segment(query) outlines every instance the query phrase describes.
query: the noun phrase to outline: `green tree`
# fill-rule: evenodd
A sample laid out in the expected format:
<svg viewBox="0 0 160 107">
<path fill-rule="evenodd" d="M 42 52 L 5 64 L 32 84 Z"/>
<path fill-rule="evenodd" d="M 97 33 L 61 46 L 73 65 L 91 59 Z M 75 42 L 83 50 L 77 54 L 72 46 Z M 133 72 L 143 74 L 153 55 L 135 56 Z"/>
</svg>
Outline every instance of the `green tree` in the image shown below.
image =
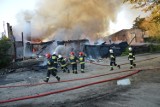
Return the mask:
<svg viewBox="0 0 160 107">
<path fill-rule="evenodd" d="M 11 45 L 8 38 L 5 36 L 3 36 L 0 41 L 0 68 L 6 67 L 9 63 L 10 64 L 11 59 L 9 55 L 8 54 L 8 50 L 10 49 Z"/>
<path fill-rule="evenodd" d="M 156 23 L 152 21 L 150 21 L 150 18 L 147 18 L 144 20 L 138 25 L 140 29 L 141 29 L 146 32 L 146 34 L 150 36 L 150 37 L 154 37 L 158 39 L 159 37 L 160 39 L 160 24 Z"/>
<path fill-rule="evenodd" d="M 133 28 L 137 28 L 141 29 L 145 31 L 146 29 L 145 28 L 141 26 L 145 19 L 146 18 L 140 18 L 140 16 L 138 16 L 134 21 Z"/>
<path fill-rule="evenodd" d="M 160 0 L 122 0 L 125 2 L 123 3 L 128 3 L 133 4 L 133 8 L 141 8 L 142 10 L 142 11 L 146 12 L 150 12 L 150 15 L 145 18 L 143 18 L 137 17 L 134 22 L 133 27 L 135 28 L 139 28 L 143 30 L 144 31 L 146 32 L 144 33 L 150 36 L 149 40 L 150 38 L 150 41 L 159 42 L 160 42 Z"/>
<path fill-rule="evenodd" d="M 153 21 L 157 23 L 160 23 L 160 0 L 123 0 L 124 2 L 125 3 L 130 2 L 128 3 L 135 5 L 132 7 L 137 8 L 142 8 L 142 10 L 146 12 L 150 11 L 151 12 L 150 17 L 151 21 Z"/>
</svg>

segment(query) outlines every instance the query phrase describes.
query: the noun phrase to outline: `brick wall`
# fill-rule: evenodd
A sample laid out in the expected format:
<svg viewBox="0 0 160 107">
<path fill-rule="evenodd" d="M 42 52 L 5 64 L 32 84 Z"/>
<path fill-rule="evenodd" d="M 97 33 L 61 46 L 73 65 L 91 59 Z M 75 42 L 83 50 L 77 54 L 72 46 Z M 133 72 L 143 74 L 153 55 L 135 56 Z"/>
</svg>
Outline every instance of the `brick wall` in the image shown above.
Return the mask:
<svg viewBox="0 0 160 107">
<path fill-rule="evenodd" d="M 111 35 L 107 37 L 105 37 L 105 40 L 112 40 L 113 42 L 120 41 L 124 41 L 125 42 L 126 41 L 127 43 L 131 43 L 130 42 L 135 35 L 135 40 L 134 38 L 131 44 L 139 43 L 143 43 L 144 42 L 143 33 L 140 29 L 125 29 L 123 30 L 122 30 Z"/>
</svg>

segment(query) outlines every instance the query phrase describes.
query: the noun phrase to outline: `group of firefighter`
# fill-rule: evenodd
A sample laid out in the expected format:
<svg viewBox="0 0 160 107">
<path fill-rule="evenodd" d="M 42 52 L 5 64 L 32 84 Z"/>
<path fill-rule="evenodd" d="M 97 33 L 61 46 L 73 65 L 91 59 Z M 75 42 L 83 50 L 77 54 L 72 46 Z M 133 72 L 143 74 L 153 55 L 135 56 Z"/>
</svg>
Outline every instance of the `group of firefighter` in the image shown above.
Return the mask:
<svg viewBox="0 0 160 107">
<path fill-rule="evenodd" d="M 56 81 L 60 81 L 60 77 L 58 76 L 57 75 L 57 69 L 59 65 L 63 71 L 63 72 L 67 72 L 70 73 L 70 71 L 67 66 L 68 66 L 67 60 L 63 56 L 59 54 L 58 56 L 55 51 L 53 54 L 54 55 L 48 54 L 50 53 L 46 54 L 47 62 L 48 60 L 47 64 L 48 68 L 46 80 L 45 78 L 44 82 L 48 82 L 50 77 L 50 73 L 51 74 L 58 80 Z M 85 65 L 85 54 L 83 52 L 79 52 L 79 57 L 76 57 L 74 52 L 70 52 L 69 61 L 72 67 L 72 72 L 75 74 L 79 73 L 77 71 L 77 63 L 80 63 L 81 68 L 81 72 L 84 73 Z M 119 66 L 116 62 L 116 59 L 113 49 L 111 49 L 109 50 L 110 66 L 110 70 L 114 70 L 114 66 L 117 66 L 120 70 L 120 64 Z M 130 69 L 131 69 L 137 65 L 134 63 L 135 57 L 132 47 L 130 47 L 128 48 L 129 52 L 128 55 L 128 59 L 130 62 Z"/>
<path fill-rule="evenodd" d="M 110 60 L 110 65 L 111 69 L 109 70 L 113 70 L 113 67 L 116 66 L 120 69 L 120 65 L 116 64 L 116 59 L 115 55 L 113 51 L 113 49 L 111 49 L 109 50 L 110 56 L 109 54 Z M 128 59 L 130 62 L 130 69 L 131 69 L 137 65 L 134 63 L 135 57 L 134 51 L 133 51 L 132 47 L 130 47 L 128 48 L 129 52 L 128 55 Z"/>
<path fill-rule="evenodd" d="M 47 67 L 48 65 L 48 70 L 46 79 L 43 81 L 48 82 L 49 80 L 50 74 L 51 74 L 59 81 L 60 81 L 60 77 L 56 75 L 57 73 L 57 69 L 59 65 L 63 71 L 63 72 L 67 72 L 70 73 L 70 71 L 67 66 L 68 66 L 68 64 L 66 58 L 65 58 L 61 55 L 60 54 L 58 55 L 57 56 L 56 52 L 54 52 L 53 55 L 52 55 L 48 53 L 46 55 L 47 60 L 48 58 Z M 79 61 L 81 68 L 81 73 L 84 73 L 85 65 L 85 54 L 83 52 L 79 52 L 79 57 L 76 57 L 74 52 L 70 52 L 70 54 L 69 61 L 72 67 L 72 72 L 75 74 L 79 73 L 77 71 L 77 64 Z"/>
</svg>

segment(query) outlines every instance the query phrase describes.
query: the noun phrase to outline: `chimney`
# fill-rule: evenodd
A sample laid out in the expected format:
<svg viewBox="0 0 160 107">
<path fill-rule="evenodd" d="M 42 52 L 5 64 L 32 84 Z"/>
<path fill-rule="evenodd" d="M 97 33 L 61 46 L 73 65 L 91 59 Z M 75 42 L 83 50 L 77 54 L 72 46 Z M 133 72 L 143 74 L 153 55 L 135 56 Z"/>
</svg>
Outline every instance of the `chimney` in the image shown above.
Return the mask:
<svg viewBox="0 0 160 107">
<path fill-rule="evenodd" d="M 23 38 L 24 46 L 23 55 L 26 56 L 31 56 L 32 53 L 31 48 L 28 44 L 27 46 L 27 41 L 31 41 L 31 22 L 30 21 L 26 21 L 24 29 Z"/>
</svg>

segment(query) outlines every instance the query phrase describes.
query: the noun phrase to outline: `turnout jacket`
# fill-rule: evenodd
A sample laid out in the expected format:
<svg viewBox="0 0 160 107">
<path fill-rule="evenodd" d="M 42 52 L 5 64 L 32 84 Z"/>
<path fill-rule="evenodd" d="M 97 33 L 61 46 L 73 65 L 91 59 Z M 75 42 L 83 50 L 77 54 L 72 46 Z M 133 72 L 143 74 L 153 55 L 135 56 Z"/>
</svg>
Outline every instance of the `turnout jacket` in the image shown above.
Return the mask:
<svg viewBox="0 0 160 107">
<path fill-rule="evenodd" d="M 56 69 L 56 65 L 52 59 L 53 58 L 48 59 L 47 65 L 49 71 L 51 69 Z"/>
<path fill-rule="evenodd" d="M 131 51 L 130 53 L 129 51 L 128 60 L 135 60 L 135 56 L 133 51 Z"/>
<path fill-rule="evenodd" d="M 115 53 L 110 53 L 109 58 L 110 56 L 110 61 L 115 62 L 116 58 L 114 54 Z"/>
<path fill-rule="evenodd" d="M 73 55 L 72 54 L 69 58 L 71 64 L 76 64 L 78 59 L 76 56 Z"/>
<path fill-rule="evenodd" d="M 67 64 L 64 58 L 62 57 L 58 59 L 58 61 L 62 67 L 66 66 Z"/>
<path fill-rule="evenodd" d="M 80 64 L 84 64 L 85 62 L 85 56 L 83 55 L 84 56 L 79 56 L 79 62 Z"/>
<path fill-rule="evenodd" d="M 52 56 L 53 63 L 57 63 L 58 59 L 58 56 L 54 54 Z"/>
</svg>

